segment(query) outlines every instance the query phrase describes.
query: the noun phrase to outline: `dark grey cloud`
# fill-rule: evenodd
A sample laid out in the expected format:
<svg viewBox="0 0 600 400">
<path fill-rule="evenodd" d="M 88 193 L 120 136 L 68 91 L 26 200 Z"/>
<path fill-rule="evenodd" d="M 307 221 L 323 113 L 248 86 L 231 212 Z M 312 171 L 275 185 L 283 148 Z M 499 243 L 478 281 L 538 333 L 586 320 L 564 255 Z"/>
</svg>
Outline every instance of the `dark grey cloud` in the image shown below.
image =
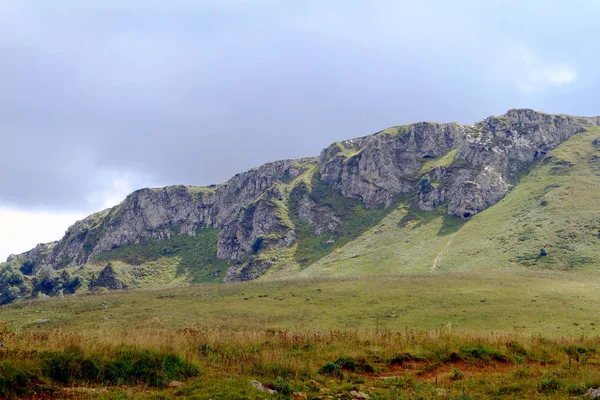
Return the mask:
<svg viewBox="0 0 600 400">
<path fill-rule="evenodd" d="M 315 155 L 331 141 L 362 135 L 396 124 L 425 120 L 469 122 L 516 107 L 530 107 L 546 111 L 587 115 L 598 115 L 598 44 L 593 31 L 600 7 L 580 0 L 561 5 L 545 1 L 518 2 L 440 1 L 421 2 L 377 1 L 286 2 L 265 0 L 147 1 L 4 0 L 0 5 L 0 134 L 3 152 L 0 162 L 0 206 L 81 210 L 101 205 L 102 193 L 114 191 L 115 180 L 127 179 L 132 188 L 180 183 L 207 184 L 222 182 L 236 173 L 272 160 Z"/>
</svg>

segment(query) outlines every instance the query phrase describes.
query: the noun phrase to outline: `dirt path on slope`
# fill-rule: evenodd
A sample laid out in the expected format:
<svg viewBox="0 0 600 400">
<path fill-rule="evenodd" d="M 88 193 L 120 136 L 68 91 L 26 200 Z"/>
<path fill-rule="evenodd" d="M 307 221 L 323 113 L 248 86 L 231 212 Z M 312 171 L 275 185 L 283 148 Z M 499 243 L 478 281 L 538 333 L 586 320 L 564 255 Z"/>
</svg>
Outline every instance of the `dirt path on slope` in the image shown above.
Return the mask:
<svg viewBox="0 0 600 400">
<path fill-rule="evenodd" d="M 430 272 L 434 272 L 437 268 L 438 264 L 440 258 L 447 249 L 449 246 L 452 240 L 456 234 L 458 232 L 454 232 L 450 237 L 446 245 L 435 258 L 431 269 Z"/>
</svg>

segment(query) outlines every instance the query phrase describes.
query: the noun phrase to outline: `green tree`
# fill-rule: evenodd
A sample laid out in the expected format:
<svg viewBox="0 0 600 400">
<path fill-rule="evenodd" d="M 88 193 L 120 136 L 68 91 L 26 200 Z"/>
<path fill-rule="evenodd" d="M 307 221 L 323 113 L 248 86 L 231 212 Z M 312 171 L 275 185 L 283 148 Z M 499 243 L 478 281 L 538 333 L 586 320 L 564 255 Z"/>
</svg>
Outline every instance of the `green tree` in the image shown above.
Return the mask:
<svg viewBox="0 0 600 400">
<path fill-rule="evenodd" d="M 0 304 L 6 304 L 11 302 L 26 294 L 30 288 L 28 283 L 19 269 L 9 264 L 0 270 Z"/>
</svg>

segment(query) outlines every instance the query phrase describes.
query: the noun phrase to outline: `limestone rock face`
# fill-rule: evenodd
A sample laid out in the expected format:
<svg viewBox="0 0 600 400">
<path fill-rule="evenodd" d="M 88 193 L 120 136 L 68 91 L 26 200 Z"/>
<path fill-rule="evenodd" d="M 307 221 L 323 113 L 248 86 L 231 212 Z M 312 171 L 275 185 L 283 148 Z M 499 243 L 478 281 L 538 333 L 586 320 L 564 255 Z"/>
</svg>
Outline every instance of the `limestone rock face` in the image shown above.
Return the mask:
<svg viewBox="0 0 600 400">
<path fill-rule="evenodd" d="M 447 196 L 445 188 L 430 187 L 428 190 L 420 191 L 417 198 L 419 208 L 423 210 L 430 211 L 443 204 Z"/>
<path fill-rule="evenodd" d="M 511 186 L 510 182 L 516 180 L 534 160 L 542 157 L 558 145 L 572 136 L 584 130 L 584 125 L 591 125 L 594 121 L 581 118 L 544 114 L 526 109 L 522 110 L 510 110 L 502 117 L 490 117 L 475 124 L 457 151 L 456 159 L 464 161 L 464 166 L 458 171 L 451 184 L 448 208 L 449 214 L 461 216 L 471 216 L 494 204 L 506 194 Z"/>
<path fill-rule="evenodd" d="M 417 179 L 424 162 L 442 157 L 451 150 L 457 150 L 451 165 L 435 167 L 430 173 L 439 184 L 435 189 L 418 195 L 418 205 L 426 211 L 447 202 L 449 214 L 465 217 L 469 217 L 494 204 L 509 191 L 511 184 L 527 166 L 575 134 L 584 130 L 584 125 L 598 125 L 598 118 L 583 118 L 544 114 L 531 110 L 509 110 L 504 116 L 487 118 L 473 125 L 419 123 L 404 127 L 391 128 L 367 137 L 334 144 L 321 152 L 320 161 L 323 181 L 340 189 L 343 195 L 362 200 L 366 207 L 389 206 L 396 195 L 406 193 L 417 189 Z"/>
<path fill-rule="evenodd" d="M 328 206 L 319 206 L 316 202 L 311 199 L 306 191 L 305 191 L 300 194 L 298 209 L 298 218 L 302 221 L 306 222 L 313 229 L 313 233 L 318 236 L 328 232 L 332 232 L 341 227 L 342 223 L 339 217 L 338 218 Z"/>
<path fill-rule="evenodd" d="M 415 189 L 414 179 L 425 160 L 440 157 L 459 145 L 466 135 L 466 128 L 457 124 L 418 123 L 408 126 L 390 128 L 368 137 L 334 144 L 323 151 L 320 156 L 321 176 L 322 181 L 339 189 L 344 196 L 362 200 L 368 209 L 381 205 L 389 206 L 396 194 L 406 193 Z M 349 151 L 355 154 L 344 155 Z"/>
<path fill-rule="evenodd" d="M 11 262 L 19 263 L 29 260 L 35 261 L 34 272 L 46 266 L 61 268 L 83 265 L 96 255 L 125 245 L 142 243 L 149 240 L 168 240 L 174 235 L 195 236 L 198 229 L 208 227 L 221 228 L 218 257 L 236 260 L 242 255 L 251 252 L 251 247 L 257 237 L 270 235 L 267 241 L 271 245 L 290 245 L 296 240 L 293 230 L 280 219 L 274 200 L 281 200 L 283 195 L 274 184 L 283 180 L 292 180 L 304 172 L 306 165 L 314 164 L 315 159 L 300 159 L 274 162 L 235 176 L 230 181 L 218 186 L 203 188 L 179 185 L 156 189 L 141 189 L 131 194 L 118 206 L 89 216 L 71 226 L 60 241 L 40 245 L 26 253 L 11 256 Z M 273 237 L 276 232 L 280 238 Z"/>
<path fill-rule="evenodd" d="M 274 185 L 257 201 L 240 211 L 236 220 L 226 226 L 220 233 L 219 239 L 218 258 L 237 260 L 248 254 L 254 253 L 269 246 L 289 246 L 295 242 L 295 233 L 290 222 L 283 219 L 277 212 L 277 202 L 284 201 L 284 195 L 280 187 Z"/>
<path fill-rule="evenodd" d="M 11 256 L 8 261 L 15 263 L 33 262 L 33 273 L 47 266 L 58 269 L 86 264 L 97 255 L 125 245 L 146 243 L 151 240 L 167 240 L 176 235 L 195 236 L 200 228 L 219 228 L 217 257 L 231 261 L 226 282 L 258 278 L 270 269 L 275 261 L 255 256 L 274 247 L 291 247 L 298 239 L 293 219 L 308 224 L 316 236 L 339 231 L 344 223 L 327 202 L 319 202 L 310 195 L 310 179 L 345 197 L 360 200 L 366 208 L 390 207 L 399 195 L 410 195 L 416 205 L 425 211 L 444 206 L 449 214 L 469 218 L 499 201 L 532 163 L 572 136 L 584 130 L 586 125 L 600 125 L 600 118 L 587 118 L 545 114 L 525 109 L 508 111 L 505 115 L 487 118 L 472 125 L 429 123 L 425 122 L 390 128 L 365 137 L 334 143 L 322 151 L 319 158 L 276 161 L 237 175 L 225 183 L 208 187 L 172 186 L 159 189 L 142 189 L 131 194 L 118 206 L 89 216 L 71 226 L 61 240 L 48 244 L 41 244 L 26 253 Z M 295 192 L 293 216 L 290 206 L 291 194 Z"/>
</svg>

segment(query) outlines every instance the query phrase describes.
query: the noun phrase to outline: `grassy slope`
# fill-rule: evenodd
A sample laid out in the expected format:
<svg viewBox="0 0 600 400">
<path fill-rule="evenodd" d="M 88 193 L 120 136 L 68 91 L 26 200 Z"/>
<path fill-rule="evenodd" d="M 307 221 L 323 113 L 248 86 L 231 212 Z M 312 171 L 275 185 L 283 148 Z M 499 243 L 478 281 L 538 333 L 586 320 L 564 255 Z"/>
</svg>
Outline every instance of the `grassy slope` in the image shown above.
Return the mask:
<svg viewBox="0 0 600 400">
<path fill-rule="evenodd" d="M 597 370 L 600 361 L 597 341 L 600 295 L 598 273 L 570 271 L 448 272 L 353 278 L 289 280 L 119 292 L 48 299 L 0 307 L 0 338 L 9 350 L 3 358 L 0 373 L 0 393 L 19 383 L 18 376 L 26 376 L 22 393 L 44 390 L 59 398 L 62 390 L 82 398 L 168 398 L 187 395 L 197 399 L 262 398 L 288 398 L 292 396 L 268 396 L 253 389 L 249 382 L 252 378 L 281 389 L 287 383 L 293 391 L 308 393 L 311 400 L 337 394 L 347 399 L 351 390 L 365 391 L 374 399 L 432 399 L 563 398 L 582 394 L 591 386 L 599 385 Z M 124 385 L 112 386 L 102 365 L 116 364 L 132 350 L 138 353 L 136 365 L 154 363 L 154 354 L 175 355 L 200 371 L 198 377 L 191 376 L 180 389 L 156 389 L 145 385 L 160 386 L 151 375 L 142 380 L 149 368 L 123 374 Z M 344 370 L 342 380 L 318 373 L 320 367 L 343 356 L 349 356 L 372 365 L 374 372 Z M 87 359 L 100 366 L 102 374 L 91 374 Z M 69 383 L 64 385 L 56 371 L 69 371 Z M 133 384 L 139 374 L 142 386 Z M 402 365 L 393 365 L 399 354 Z"/>
<path fill-rule="evenodd" d="M 600 175 L 598 171 L 600 151 L 590 143 L 600 135 L 600 128 L 579 134 L 557 147 L 499 203 L 477 215 L 460 230 L 439 262 L 439 269 L 458 269 L 524 267 L 533 269 L 588 270 L 598 271 L 600 240 L 598 233 L 600 228 Z M 546 250 L 547 256 L 537 258 L 542 248 Z"/>
<path fill-rule="evenodd" d="M 384 218 L 382 222 L 356 239 L 313 264 L 300 273 L 303 277 L 329 275 L 342 276 L 372 273 L 420 272 L 433 270 L 446 270 L 514 267 L 519 268 L 571 270 L 575 269 L 596 270 L 600 260 L 599 246 L 600 210 L 597 206 L 600 196 L 600 153 L 590 142 L 600 134 L 600 130 L 594 129 L 575 136 L 555 149 L 526 176 L 519 183 L 502 201 L 465 222 L 446 215 L 443 208 L 431 213 L 412 211 L 407 203 L 402 203 Z M 546 256 L 538 257 L 542 248 L 547 252 Z"/>
<path fill-rule="evenodd" d="M 130 287 L 152 287 L 190 283 L 201 283 L 220 282 L 223 278 L 227 268 L 227 261 L 216 258 L 218 235 L 218 229 L 206 228 L 208 229 L 199 229 L 194 237 L 174 235 L 170 240 L 156 241 L 150 241 L 142 245 L 127 245 L 96 256 L 80 273 L 95 273 L 109 262 L 113 264 L 117 271 L 121 280 Z"/>
<path fill-rule="evenodd" d="M 294 180 L 281 184 L 287 200 L 278 202 L 278 212 L 281 218 L 287 220 L 289 225 L 293 227 L 297 234 L 297 242 L 289 247 L 271 248 L 258 254 L 256 260 L 269 260 L 275 264 L 261 279 L 283 278 L 296 276 L 302 269 L 326 256 L 336 249 L 353 240 L 378 223 L 391 211 L 380 208 L 372 210 L 367 210 L 360 201 L 342 196 L 340 192 L 326 185 L 321 181 L 317 165 L 309 165 L 305 172 Z M 330 232 L 319 235 L 315 235 L 312 227 L 298 218 L 299 197 L 304 193 L 308 193 L 311 200 L 321 207 L 328 207 L 342 222 L 341 227 L 334 232 Z"/>
<path fill-rule="evenodd" d="M 37 327 L 38 320 L 49 319 L 43 326 L 90 330 L 97 332 L 121 328 L 144 329 L 217 328 L 233 331 L 272 328 L 325 330 L 330 328 L 371 329 L 378 326 L 393 329 L 433 329 L 450 326 L 461 331 L 478 332 L 511 332 L 515 329 L 548 334 L 596 334 L 598 328 L 600 293 L 597 273 L 546 271 L 497 272 L 488 271 L 480 273 L 449 272 L 352 278 L 279 280 L 226 285 L 204 285 L 191 287 L 117 292 L 87 296 L 68 297 L 13 304 L 0 309 L 0 321 L 14 329 Z"/>
<path fill-rule="evenodd" d="M 366 210 L 361 201 L 342 196 L 338 191 L 321 182 L 319 173 L 314 173 L 311 182 L 310 187 L 302 186 L 291 192 L 290 203 L 290 210 L 298 235 L 298 244 L 294 255 L 297 263 L 302 266 L 306 266 L 312 264 L 336 249 L 351 241 L 380 221 L 390 211 L 382 209 Z M 316 204 L 330 208 L 335 215 L 342 221 L 342 226 L 337 231 L 316 236 L 312 228 L 306 223 L 299 220 L 297 215 L 298 211 L 297 197 L 302 189 L 309 190 L 309 196 Z"/>
</svg>

